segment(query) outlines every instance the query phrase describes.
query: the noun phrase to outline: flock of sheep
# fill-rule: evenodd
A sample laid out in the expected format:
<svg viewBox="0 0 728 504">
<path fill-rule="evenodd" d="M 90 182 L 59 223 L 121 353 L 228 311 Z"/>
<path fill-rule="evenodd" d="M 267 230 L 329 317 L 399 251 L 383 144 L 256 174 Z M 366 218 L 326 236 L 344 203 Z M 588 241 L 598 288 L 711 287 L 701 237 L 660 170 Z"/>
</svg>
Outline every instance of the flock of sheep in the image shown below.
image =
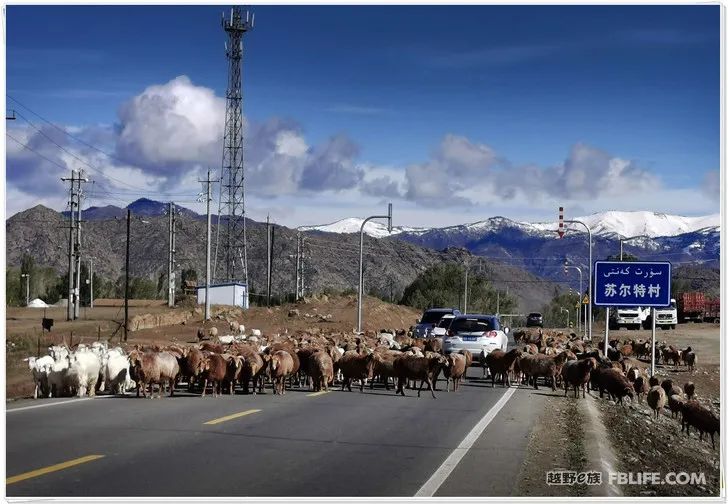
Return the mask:
<svg viewBox="0 0 728 504">
<path fill-rule="evenodd" d="M 497 378 L 504 384 L 532 384 L 537 390 L 540 377 L 554 389 L 563 386 L 566 396 L 572 387 L 576 398 L 580 389 L 584 398 L 588 389 L 595 389 L 621 404 L 625 396 L 642 401 L 644 395 L 657 418 L 661 409 L 667 405 L 674 414 L 682 414 L 683 429 L 693 427 L 712 436 L 718 431 L 718 416 L 693 399 L 696 387 L 689 381 L 682 389 L 666 379 L 661 385 L 655 377 L 648 377 L 638 360 L 650 351 L 645 341 L 610 341 L 607 357 L 597 347 L 580 339 L 576 334 L 527 330 L 513 331 L 517 347 L 507 352 L 497 350 L 476 356 L 466 351 L 448 355 L 442 354 L 442 342 L 439 338 L 416 339 L 403 330 L 358 334 L 305 334 L 264 336 L 257 330 L 246 336 L 244 326 L 231 320 L 229 335 L 219 336 L 216 328 L 198 331 L 199 343 L 107 348 L 105 343 L 80 344 L 71 349 L 64 345 L 52 345 L 47 356 L 27 359 L 35 384 L 34 396 L 92 395 L 107 390 L 118 395 L 136 389 L 136 395 L 154 396 L 154 384 L 160 397 L 166 385 L 171 396 L 179 383 L 186 383 L 188 391 L 205 395 L 209 389 L 214 397 L 224 392 L 233 394 L 238 386 L 245 393 L 261 393 L 269 382 L 274 394 L 283 395 L 293 384 L 326 391 L 335 383 L 349 390 L 356 381 L 360 390 L 379 382 L 388 390 L 393 386 L 397 394 L 405 395 L 405 387 L 414 387 L 419 380 L 418 397 L 425 383 L 434 398 L 439 374 L 446 378 L 446 390 L 456 390 L 476 358 L 483 369 L 483 378 L 489 375 L 493 387 Z M 691 347 L 681 350 L 663 343 L 658 354 L 664 362 L 694 369 L 697 359 Z"/>
<path fill-rule="evenodd" d="M 625 396 L 642 402 L 644 395 L 657 420 L 662 409 L 667 405 L 674 416 L 681 416 L 682 428 L 689 435 L 690 426 L 699 431 L 701 442 L 704 433 L 710 434 L 714 447 L 713 436 L 719 429 L 719 419 L 717 415 L 694 399 L 696 386 L 689 380 L 682 388 L 673 384 L 672 380 L 659 381 L 657 377 L 648 375 L 638 358 L 650 356 L 650 344 L 642 340 L 621 341 L 611 340 L 608 347 L 607 356 L 597 347 L 585 342 L 573 333 L 569 335 L 554 331 L 549 332 L 521 330 L 514 332 L 514 339 L 518 346 L 508 352 L 494 351 L 485 358 L 485 363 L 490 372 L 493 386 L 498 376 L 504 384 L 509 386 L 511 377 L 518 383 L 533 384 L 534 388 L 538 388 L 538 378 L 542 377 L 550 382 L 553 391 L 563 385 L 565 397 L 571 386 L 576 399 L 580 388 L 585 398 L 587 390 L 598 390 L 602 398 L 605 391 L 616 403 L 621 404 Z M 690 346 L 682 350 L 663 342 L 656 348 L 656 361 L 677 366 L 685 365 L 689 372 L 693 371 L 697 362 L 697 356 Z"/>
</svg>

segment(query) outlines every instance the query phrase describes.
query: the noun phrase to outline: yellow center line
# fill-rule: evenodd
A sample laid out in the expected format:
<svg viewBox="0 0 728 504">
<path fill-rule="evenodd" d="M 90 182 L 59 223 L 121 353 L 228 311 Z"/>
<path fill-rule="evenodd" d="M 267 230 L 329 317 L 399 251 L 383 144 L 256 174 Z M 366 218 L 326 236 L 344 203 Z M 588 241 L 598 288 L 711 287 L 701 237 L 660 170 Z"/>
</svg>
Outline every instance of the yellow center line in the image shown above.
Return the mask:
<svg viewBox="0 0 728 504">
<path fill-rule="evenodd" d="M 86 456 L 42 468 L 11 477 L 6 478 L 6 485 L 8 485 L 36 477 L 68 468 L 81 464 L 102 458 L 105 456 L 103 455 L 88 455 Z"/>
<path fill-rule="evenodd" d="M 241 412 L 219 418 L 205 422 L 203 425 L 215 425 L 220 423 L 256 413 L 262 411 L 259 409 L 253 409 Z"/>
<path fill-rule="evenodd" d="M 330 393 L 330 391 L 320 391 L 318 392 L 307 394 L 308 397 L 313 397 L 322 395 Z"/>
</svg>

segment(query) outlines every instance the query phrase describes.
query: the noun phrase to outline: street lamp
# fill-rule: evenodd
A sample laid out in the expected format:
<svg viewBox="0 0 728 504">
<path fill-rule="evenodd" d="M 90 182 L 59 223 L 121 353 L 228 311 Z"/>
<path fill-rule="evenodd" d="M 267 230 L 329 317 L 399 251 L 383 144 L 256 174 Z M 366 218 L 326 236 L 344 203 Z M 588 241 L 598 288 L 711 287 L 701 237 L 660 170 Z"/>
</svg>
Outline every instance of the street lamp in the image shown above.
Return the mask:
<svg viewBox="0 0 728 504">
<path fill-rule="evenodd" d="M 620 261 L 623 261 L 623 244 L 634 239 L 643 237 L 643 235 L 637 235 L 639 236 L 635 236 L 628 238 L 621 238 L 619 239 L 620 243 Z"/>
<path fill-rule="evenodd" d="M 569 268 L 570 269 L 574 269 L 578 271 L 579 275 L 579 296 L 578 317 L 579 323 L 578 330 L 580 329 L 581 317 L 581 308 L 583 293 L 583 280 L 581 267 L 568 265 L 565 261 L 564 267 L 564 271 L 566 275 Z M 586 339 L 586 321 L 584 327 L 585 335 Z"/>
<path fill-rule="evenodd" d="M 588 338 L 590 342 L 592 339 L 592 312 L 593 298 L 592 291 L 593 277 L 592 270 L 593 266 L 592 255 L 592 235 L 590 227 L 580 220 L 564 220 L 561 222 L 566 223 L 581 224 L 586 230 L 588 235 L 589 255 L 589 276 L 588 295 L 589 299 L 588 308 Z"/>
<path fill-rule="evenodd" d="M 388 232 L 392 232 L 392 204 L 388 203 L 388 215 L 378 216 L 371 216 L 367 218 L 362 222 L 360 232 L 360 249 L 359 272 L 358 302 L 357 313 L 357 332 L 361 334 L 362 318 L 363 288 L 363 250 L 364 228 L 365 224 L 370 220 L 375 219 L 388 219 Z"/>
<path fill-rule="evenodd" d="M 26 306 L 30 305 L 29 304 L 29 281 L 30 275 L 28 274 L 21 274 L 21 278 L 25 278 L 26 280 Z"/>
</svg>

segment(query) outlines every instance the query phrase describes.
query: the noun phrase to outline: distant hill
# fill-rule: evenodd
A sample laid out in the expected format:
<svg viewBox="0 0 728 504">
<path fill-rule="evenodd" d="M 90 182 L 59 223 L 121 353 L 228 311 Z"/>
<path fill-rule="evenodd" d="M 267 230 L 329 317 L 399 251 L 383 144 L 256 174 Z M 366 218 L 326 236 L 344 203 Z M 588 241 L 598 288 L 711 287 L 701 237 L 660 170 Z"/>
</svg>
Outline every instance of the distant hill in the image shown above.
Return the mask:
<svg viewBox="0 0 728 504">
<path fill-rule="evenodd" d="M 92 206 L 86 209 L 82 209 L 82 219 L 89 221 L 98 220 L 105 220 L 125 217 L 127 208 L 131 210 L 134 215 L 149 217 L 162 216 L 167 215 L 168 203 L 165 203 L 145 198 L 140 198 L 123 208 L 112 205 L 101 207 Z M 174 205 L 177 213 L 193 218 L 202 218 L 204 217 L 191 210 L 178 205 Z M 62 215 L 67 218 L 71 212 L 65 210 Z"/>
</svg>

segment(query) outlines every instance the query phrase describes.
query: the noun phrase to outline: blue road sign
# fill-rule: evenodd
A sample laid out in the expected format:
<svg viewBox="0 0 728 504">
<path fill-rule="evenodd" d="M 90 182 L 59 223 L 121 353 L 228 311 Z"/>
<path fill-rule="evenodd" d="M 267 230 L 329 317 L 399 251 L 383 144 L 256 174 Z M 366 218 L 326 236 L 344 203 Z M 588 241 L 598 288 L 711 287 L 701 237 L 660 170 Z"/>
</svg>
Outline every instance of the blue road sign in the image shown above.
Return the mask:
<svg viewBox="0 0 728 504">
<path fill-rule="evenodd" d="M 594 306 L 623 306 L 664 307 L 670 305 L 671 293 L 671 264 L 667 262 L 639 262 L 597 261 L 595 265 L 594 292 Z"/>
</svg>

